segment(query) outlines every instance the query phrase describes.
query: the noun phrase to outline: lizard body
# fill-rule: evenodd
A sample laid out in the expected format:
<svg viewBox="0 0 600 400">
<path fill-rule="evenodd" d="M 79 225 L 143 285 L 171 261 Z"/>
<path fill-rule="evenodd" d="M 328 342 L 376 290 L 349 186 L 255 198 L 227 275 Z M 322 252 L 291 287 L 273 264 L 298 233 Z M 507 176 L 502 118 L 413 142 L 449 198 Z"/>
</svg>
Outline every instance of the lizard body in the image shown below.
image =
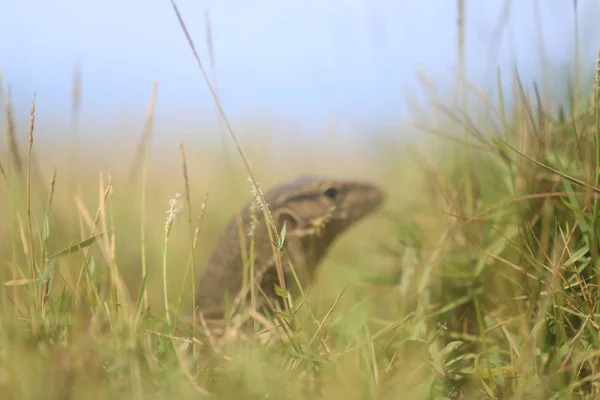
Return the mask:
<svg viewBox="0 0 600 400">
<path fill-rule="evenodd" d="M 286 231 L 284 245 L 280 255 L 286 285 L 293 285 L 294 279 L 289 268 L 288 260 L 293 266 L 303 287 L 312 282 L 318 266 L 337 237 L 348 228 L 378 207 L 384 197 L 383 193 L 375 184 L 359 181 L 328 179 L 306 176 L 274 186 L 263 197 L 271 213 L 276 231 L 273 231 L 276 241 L 285 221 Z M 250 294 L 241 292 L 244 285 L 244 254 L 248 255 L 252 236 L 255 280 L 273 303 L 280 301 L 273 288 L 279 283 L 273 245 L 268 235 L 264 216 L 254 199 L 241 209 L 240 220 L 234 215 L 227 224 L 209 258 L 208 263 L 197 283 L 196 296 L 197 311 L 209 319 L 222 319 L 225 314 L 225 296 L 231 306 Z M 244 236 L 240 238 L 240 226 L 239 222 Z M 259 301 L 262 295 L 256 294 Z"/>
</svg>

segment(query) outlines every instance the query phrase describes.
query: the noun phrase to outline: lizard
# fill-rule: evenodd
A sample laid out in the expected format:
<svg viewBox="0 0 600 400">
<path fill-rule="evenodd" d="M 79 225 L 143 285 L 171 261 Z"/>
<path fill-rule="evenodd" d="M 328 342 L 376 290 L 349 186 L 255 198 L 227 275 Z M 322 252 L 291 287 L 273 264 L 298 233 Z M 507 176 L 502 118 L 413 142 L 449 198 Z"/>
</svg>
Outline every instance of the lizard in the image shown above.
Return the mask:
<svg viewBox="0 0 600 400">
<path fill-rule="evenodd" d="M 284 223 L 286 228 L 280 253 L 281 267 L 284 273 L 284 282 L 294 287 L 294 278 L 289 267 L 291 263 L 302 286 L 308 286 L 313 282 L 316 270 L 337 238 L 350 227 L 376 209 L 383 201 L 386 196 L 379 186 L 369 181 L 333 179 L 307 175 L 274 186 L 262 196 L 271 214 L 274 227 L 275 242 L 279 239 Z M 207 264 L 196 284 L 196 311 L 208 320 L 222 320 L 228 312 L 226 304 L 236 306 L 235 302 L 249 301 L 249 290 L 242 292 L 244 285 L 244 254 L 250 254 L 249 249 L 252 237 L 255 281 L 273 304 L 277 303 L 282 307 L 281 297 L 276 294 L 275 286 L 279 281 L 273 236 L 269 236 L 260 203 L 258 196 L 244 206 L 238 215 L 231 217 L 208 258 Z M 264 302 L 264 296 L 256 293 L 257 303 Z"/>
</svg>

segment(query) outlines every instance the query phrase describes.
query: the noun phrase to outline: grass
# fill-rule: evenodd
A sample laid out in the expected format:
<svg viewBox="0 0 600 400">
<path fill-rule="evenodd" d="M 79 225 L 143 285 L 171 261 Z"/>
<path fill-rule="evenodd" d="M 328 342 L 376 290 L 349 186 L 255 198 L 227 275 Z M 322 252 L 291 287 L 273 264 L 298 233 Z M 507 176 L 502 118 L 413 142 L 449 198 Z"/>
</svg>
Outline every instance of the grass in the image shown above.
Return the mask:
<svg viewBox="0 0 600 400">
<path fill-rule="evenodd" d="M 8 149 L 2 156 L 0 203 L 5 217 L 1 223 L 0 398 L 112 398 L 276 398 L 537 399 L 598 398 L 600 371 L 599 235 L 600 99 L 600 69 L 592 91 L 573 96 L 566 106 L 553 109 L 546 105 L 543 91 L 525 86 L 517 74 L 512 76 L 512 91 L 492 100 L 475 89 L 462 87 L 460 107 L 440 107 L 438 126 L 420 126 L 445 139 L 425 142 L 424 148 L 395 148 L 384 142 L 364 163 L 344 153 L 335 158 L 329 148 L 317 149 L 315 159 L 306 160 L 307 148 L 286 154 L 286 165 L 259 150 L 248 152 L 241 138 L 237 143 L 242 163 L 234 164 L 200 147 L 181 144 L 179 161 L 164 154 L 158 160 L 150 151 L 156 86 L 151 99 L 146 125 L 132 166 L 114 163 L 109 170 L 71 164 L 63 169 L 49 169 L 36 142 L 35 109 L 32 105 L 26 158 L 21 154 L 10 109 L 10 92 L 5 93 Z M 237 207 L 248 200 L 253 185 L 264 187 L 309 168 L 326 175 L 354 171 L 375 178 L 389 194 L 384 208 L 336 243 L 305 303 L 296 298 L 295 329 L 287 335 L 281 328 L 252 338 L 232 337 L 215 345 L 215 338 L 201 338 L 189 325 L 195 280 L 218 232 Z M 487 109 L 469 109 L 466 93 Z M 82 151 L 68 158 L 72 163 L 87 159 Z M 480 123 L 472 115 L 490 115 Z M 498 88 L 508 78 L 498 75 Z M 210 356 L 203 348 L 216 345 Z"/>
</svg>

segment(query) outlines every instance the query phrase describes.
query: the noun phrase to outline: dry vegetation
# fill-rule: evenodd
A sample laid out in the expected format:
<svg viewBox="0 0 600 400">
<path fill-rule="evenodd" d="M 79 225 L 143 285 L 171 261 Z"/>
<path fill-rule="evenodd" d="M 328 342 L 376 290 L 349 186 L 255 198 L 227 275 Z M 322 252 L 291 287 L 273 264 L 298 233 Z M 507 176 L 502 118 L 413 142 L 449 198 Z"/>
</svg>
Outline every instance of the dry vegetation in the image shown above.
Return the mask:
<svg viewBox="0 0 600 400">
<path fill-rule="evenodd" d="M 234 146 L 232 132 L 225 130 L 228 151 L 222 152 L 195 142 L 151 152 L 154 94 L 139 147 L 128 147 L 130 158 L 97 168 L 90 156 L 103 163 L 103 152 L 75 148 L 58 163 L 36 143 L 35 106 L 31 112 L 28 141 L 23 143 L 11 112 L 10 91 L 2 92 L 7 120 L 0 172 L 0 261 L 0 398 L 98 399 L 163 398 L 313 398 L 334 399 L 395 398 L 418 399 L 467 398 L 538 399 L 599 398 L 600 339 L 598 194 L 600 190 L 600 91 L 597 72 L 594 89 L 573 98 L 557 111 L 544 105 L 544 93 L 515 76 L 498 78 L 512 80 L 512 91 L 492 100 L 472 88 L 462 87 L 486 109 L 465 109 L 466 102 L 444 108 L 426 130 L 446 138 L 426 141 L 424 146 L 400 146 L 388 136 L 374 134 L 372 152 L 328 146 L 296 146 L 282 155 L 266 136 L 253 148 L 252 136 L 240 140 L 247 166 Z M 248 339 L 233 337 L 216 344 L 201 338 L 188 324 L 194 281 L 220 230 L 233 211 L 250 197 L 249 174 L 263 187 L 301 172 L 367 176 L 379 182 L 389 195 L 384 209 L 348 234 L 335 246 L 306 302 L 295 301 L 294 330 L 277 328 Z M 166 212 L 175 193 L 182 193 L 175 218 L 165 231 Z M 74 89 L 74 113 L 78 112 L 79 93 Z M 473 115 L 484 113 L 483 124 Z M 180 350 L 193 343 L 191 353 Z"/>
</svg>

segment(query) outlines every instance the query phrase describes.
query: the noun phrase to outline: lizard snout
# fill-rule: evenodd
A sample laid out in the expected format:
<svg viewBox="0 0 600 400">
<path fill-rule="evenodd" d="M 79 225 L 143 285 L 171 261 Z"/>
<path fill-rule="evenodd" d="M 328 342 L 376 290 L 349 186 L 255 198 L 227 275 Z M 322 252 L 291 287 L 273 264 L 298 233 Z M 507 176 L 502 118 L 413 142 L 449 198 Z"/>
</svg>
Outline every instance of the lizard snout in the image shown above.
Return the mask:
<svg viewBox="0 0 600 400">
<path fill-rule="evenodd" d="M 362 183 L 358 185 L 357 190 L 355 190 L 350 192 L 348 208 L 352 215 L 353 213 L 356 218 L 360 218 L 372 212 L 382 204 L 386 197 L 384 191 L 378 186 L 372 183 Z"/>
</svg>

